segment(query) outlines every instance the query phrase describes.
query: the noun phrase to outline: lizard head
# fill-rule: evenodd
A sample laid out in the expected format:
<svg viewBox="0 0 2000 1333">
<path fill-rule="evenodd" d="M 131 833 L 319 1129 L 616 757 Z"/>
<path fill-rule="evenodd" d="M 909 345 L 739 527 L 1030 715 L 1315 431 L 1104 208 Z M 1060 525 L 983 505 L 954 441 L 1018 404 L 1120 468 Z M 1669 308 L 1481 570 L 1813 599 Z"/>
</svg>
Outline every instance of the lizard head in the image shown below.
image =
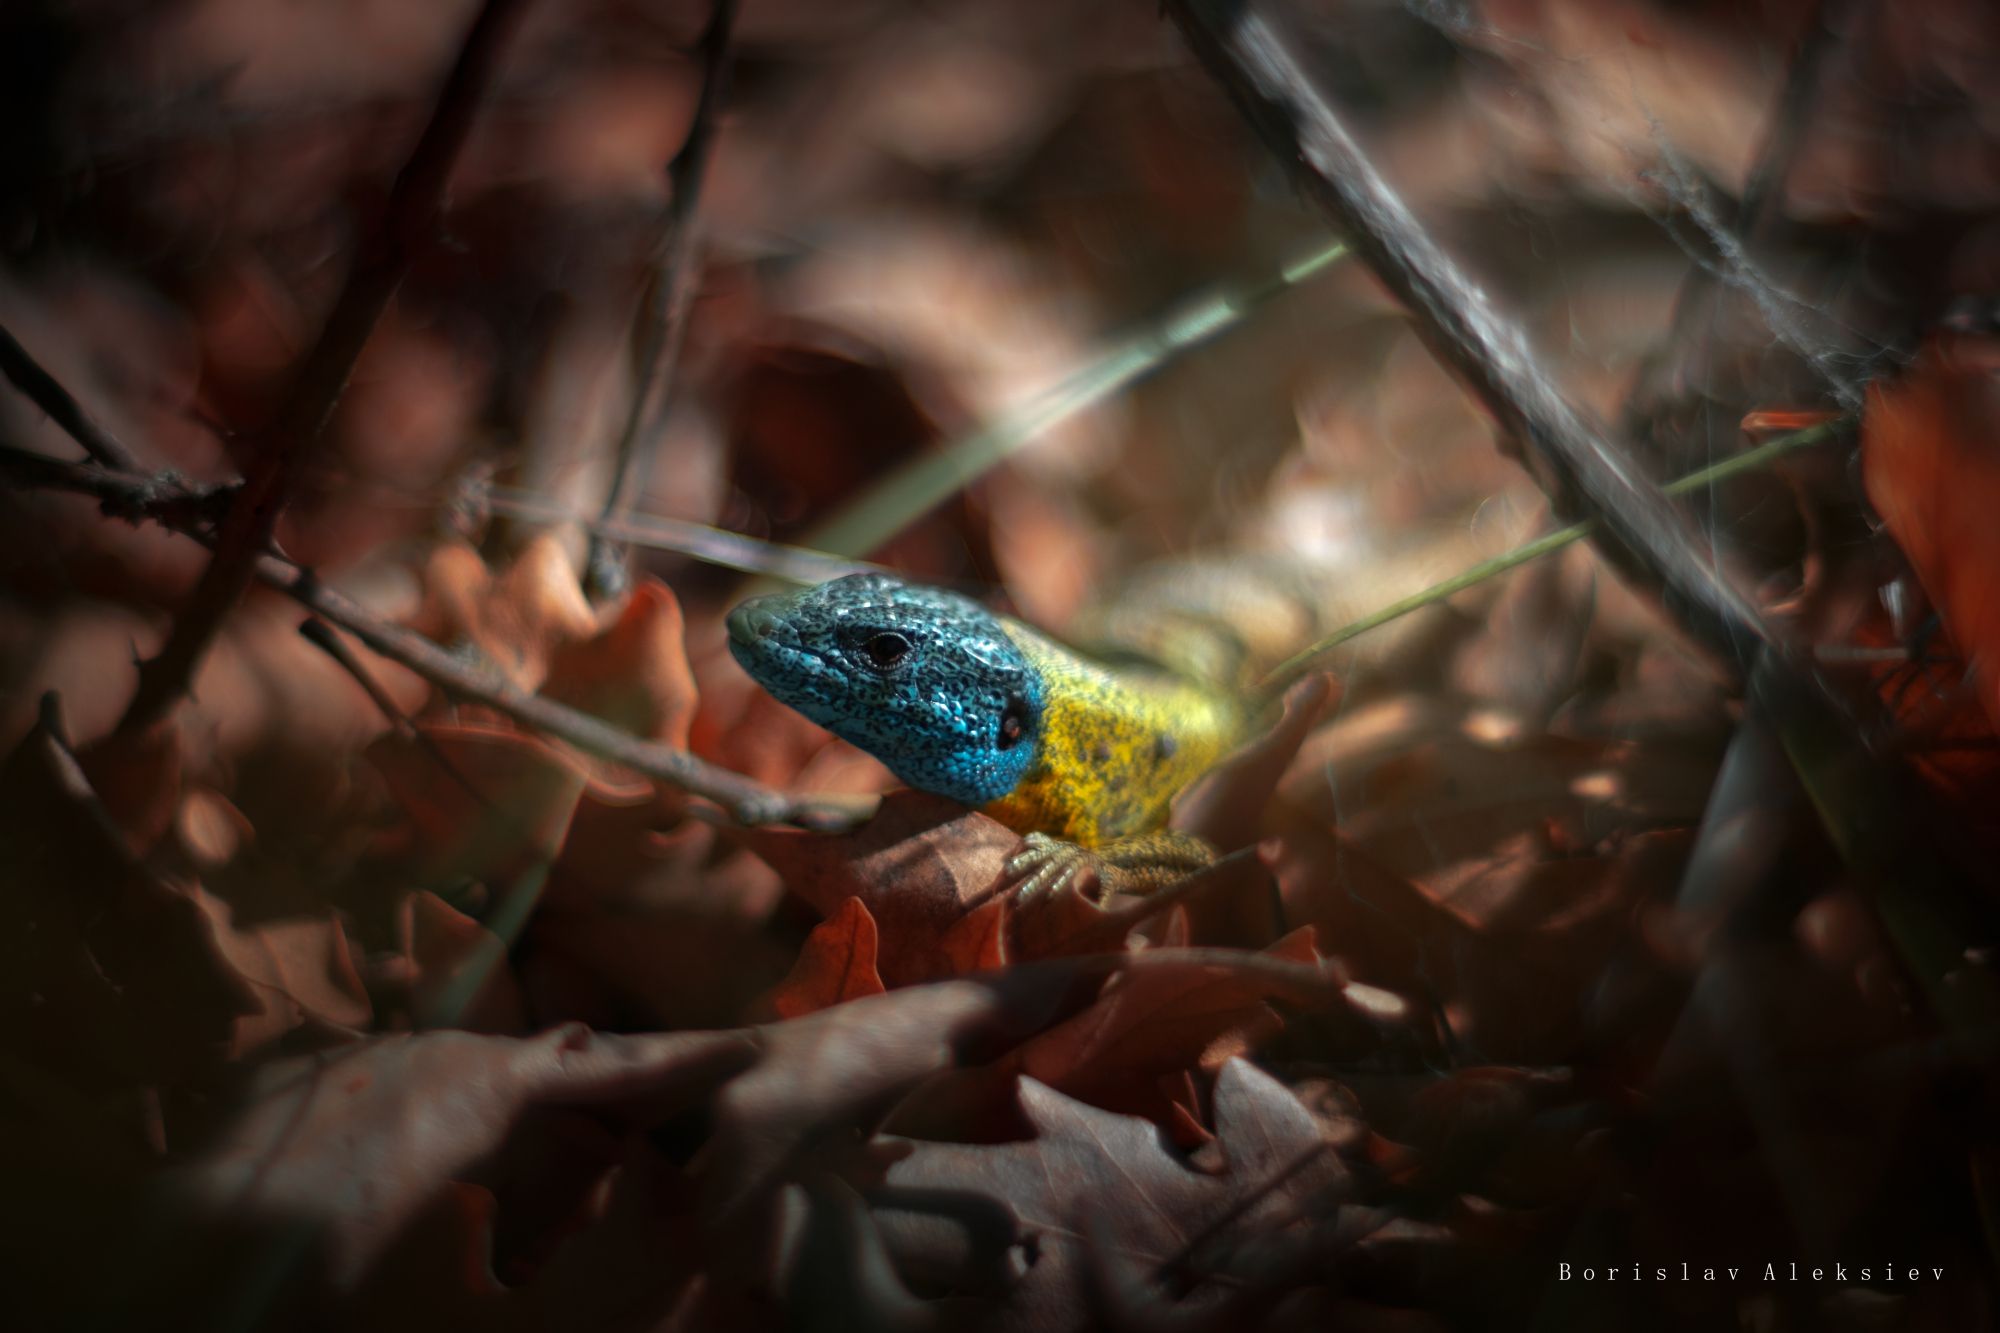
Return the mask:
<svg viewBox="0 0 2000 1333">
<path fill-rule="evenodd" d="M 901 780 L 917 788 L 977 807 L 1012 793 L 1034 760 L 1043 702 L 1041 681 L 997 615 L 964 596 L 875 574 L 858 574 L 799 591 L 745 601 L 726 618 L 732 655 L 776 699 L 878 758 Z"/>
</svg>

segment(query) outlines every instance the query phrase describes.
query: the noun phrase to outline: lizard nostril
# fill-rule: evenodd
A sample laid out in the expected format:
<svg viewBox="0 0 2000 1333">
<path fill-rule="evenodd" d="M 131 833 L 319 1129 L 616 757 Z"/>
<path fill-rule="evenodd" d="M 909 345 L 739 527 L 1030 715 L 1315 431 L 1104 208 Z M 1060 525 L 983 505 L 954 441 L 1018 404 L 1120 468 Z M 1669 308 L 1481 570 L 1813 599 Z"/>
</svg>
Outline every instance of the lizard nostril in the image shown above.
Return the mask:
<svg viewBox="0 0 2000 1333">
<path fill-rule="evenodd" d="M 731 639 L 747 645 L 762 642 L 778 636 L 784 624 L 782 618 L 764 606 L 765 598 L 748 601 L 735 608 L 726 618 L 726 628 Z"/>
</svg>

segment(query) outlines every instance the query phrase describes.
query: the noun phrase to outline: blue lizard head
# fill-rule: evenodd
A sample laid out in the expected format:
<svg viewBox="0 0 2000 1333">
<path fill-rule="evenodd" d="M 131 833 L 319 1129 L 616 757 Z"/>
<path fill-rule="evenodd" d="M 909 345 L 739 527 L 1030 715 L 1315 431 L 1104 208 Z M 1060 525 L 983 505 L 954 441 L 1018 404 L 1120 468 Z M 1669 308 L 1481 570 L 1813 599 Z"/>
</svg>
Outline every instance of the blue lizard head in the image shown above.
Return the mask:
<svg viewBox="0 0 2000 1333">
<path fill-rule="evenodd" d="M 732 655 L 773 697 L 879 759 L 909 785 L 971 806 L 985 805 L 1012 792 L 1033 761 L 1043 705 L 1041 681 L 996 615 L 963 596 L 875 574 L 856 574 L 795 592 L 752 599 L 735 608 L 726 619 Z"/>
</svg>

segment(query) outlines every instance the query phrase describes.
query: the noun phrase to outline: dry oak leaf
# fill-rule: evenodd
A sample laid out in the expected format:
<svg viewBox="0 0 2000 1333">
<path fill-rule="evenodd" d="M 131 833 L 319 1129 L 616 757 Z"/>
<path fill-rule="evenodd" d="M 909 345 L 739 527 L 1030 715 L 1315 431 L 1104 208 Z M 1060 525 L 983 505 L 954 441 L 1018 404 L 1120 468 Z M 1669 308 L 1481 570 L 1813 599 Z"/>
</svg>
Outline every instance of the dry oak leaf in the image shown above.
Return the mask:
<svg viewBox="0 0 2000 1333">
<path fill-rule="evenodd" d="M 1317 672 L 1296 683 L 1284 696 L 1279 716 L 1265 733 L 1246 743 L 1176 799 L 1171 827 L 1200 836 L 1224 850 L 1233 850 L 1255 843 L 1265 824 L 1265 815 L 1281 780 L 1321 716 L 1333 692 L 1332 678 Z"/>
<path fill-rule="evenodd" d="M 747 917 L 726 911 L 704 912 L 669 906 L 654 908 L 613 904 L 585 910 L 543 906 L 529 924 L 522 978 L 542 1019 L 582 1017 L 600 1025 L 624 1028 L 678 1028 L 725 1025 L 740 1021 L 753 1000 L 780 980 L 792 960 L 790 946 Z M 698 882 L 727 895 L 728 866 Z"/>
<path fill-rule="evenodd" d="M 259 1070 L 245 1104 L 208 1147 L 173 1174 L 171 1194 L 199 1242 L 221 1230 L 246 1226 L 289 1239 L 307 1238 L 315 1270 L 337 1292 L 354 1289 L 447 1183 L 461 1180 L 496 1153 L 531 1111 L 573 1111 L 637 1133 L 701 1098 L 756 1059 L 756 1048 L 742 1031 L 630 1036 L 598 1035 L 573 1025 L 523 1039 L 445 1032 L 385 1037 Z"/>
<path fill-rule="evenodd" d="M 1497 893 L 1469 939 L 1447 957 L 1443 949 L 1433 949 L 1433 985 L 1454 1013 L 1453 1031 L 1493 1060 L 1523 1063 L 1567 1060 L 1602 1013 L 1602 987 L 1611 965 L 1636 952 L 1634 927 L 1649 903 L 1662 901 L 1678 882 L 1694 841 L 1689 829 L 1663 829 L 1614 839 L 1600 855 L 1553 858 L 1532 851 L 1513 858 L 1504 850 L 1479 875 Z"/>
<path fill-rule="evenodd" d="M 771 829 L 736 830 L 731 833 L 777 871 L 789 889 L 828 918 L 850 899 L 859 899 L 879 928 L 878 970 L 883 983 L 891 987 L 984 970 L 1006 962 L 1001 933 L 1011 904 L 1000 890 L 1005 860 L 1020 846 L 1020 836 L 991 819 L 943 798 L 908 790 L 889 793 L 875 817 L 848 834 L 823 835 Z"/>
<path fill-rule="evenodd" d="M 230 1054 L 238 1058 L 310 1023 L 332 1035 L 349 1035 L 368 1026 L 373 1014 L 371 1001 L 354 963 L 342 921 L 331 908 L 312 915 L 270 920 L 239 926 L 231 905 L 199 886 L 189 894 L 209 920 L 218 951 L 255 995 L 259 1010 L 236 1020 Z"/>
<path fill-rule="evenodd" d="M 685 748 L 699 699 L 684 643 L 684 617 L 678 601 L 666 584 L 651 578 L 639 582 L 612 623 L 588 638 L 556 643 L 543 694 L 589 713 L 625 731 L 670 746 Z"/>
<path fill-rule="evenodd" d="M 1103 1111 L 1024 1078 L 1019 1097 L 1036 1137 L 991 1147 L 908 1141 L 871 1202 L 897 1269 L 918 1292 L 968 1290 L 992 1292 L 979 1311 L 963 1310 L 961 1327 L 1055 1331 L 1099 1326 L 1088 1295 L 1097 1244 L 1117 1252 L 1121 1264 L 1142 1265 L 1156 1285 L 1184 1282 L 1180 1311 L 1195 1311 L 1220 1301 L 1231 1284 L 1216 1276 L 1298 1221 L 1302 1209 L 1330 1209 L 1348 1189 L 1347 1170 L 1310 1111 L 1277 1081 L 1242 1060 L 1232 1060 L 1218 1076 L 1214 1101 L 1219 1170 L 1203 1170 L 1167 1147 L 1153 1122 Z"/>
<path fill-rule="evenodd" d="M 1360 976 L 1394 990 L 1418 990 L 1434 985 L 1431 969 L 1461 946 L 1468 934 L 1459 920 L 1438 907 L 1419 885 L 1375 862 L 1340 831 L 1303 825 L 1279 838 L 1274 870 L 1287 920 L 1308 925 Z"/>
<path fill-rule="evenodd" d="M 529 1026 L 526 1004 L 512 966 L 507 943 L 485 925 L 459 911 L 432 892 L 419 892 L 406 899 L 410 948 L 413 1015 L 419 1026 L 452 1028 L 505 1035 L 519 1034 Z"/>
<path fill-rule="evenodd" d="M 529 734 L 495 727 L 430 724 L 412 738 L 388 733 L 366 752 L 405 818 L 383 834 L 374 855 L 397 866 L 401 881 L 394 888 L 450 885 L 466 879 L 505 885 L 530 870 L 550 865 L 560 853 L 588 775 L 570 753 Z"/>
<path fill-rule="evenodd" d="M 562 646 L 597 634 L 599 621 L 583 592 L 561 543 L 553 534 L 544 534 L 526 546 L 498 576 L 470 546 L 442 544 L 433 552 L 423 575 L 424 601 L 411 626 L 451 648 L 471 644 L 514 686 L 536 692 L 547 677 L 552 657 Z"/>
<path fill-rule="evenodd" d="M 1708 746 L 1657 739 L 1640 742 L 1489 732 L 1480 714 L 1415 706 L 1400 700 L 1342 717 L 1310 738 L 1280 792 L 1310 823 L 1335 828 L 1387 870 L 1422 882 L 1465 862 L 1484 862 L 1506 840 L 1529 828 L 1548 828 L 1550 838 L 1570 847 L 1591 847 L 1620 834 L 1698 820 L 1707 805 L 1717 757 Z"/>
<path fill-rule="evenodd" d="M 210 921 L 192 898 L 153 876 L 140 864 L 94 793 L 62 735 L 60 716 L 51 695 L 40 722 L 0 764 L 0 1050 L 92 1090 L 191 1078 L 210 1072 L 229 1051 L 238 1018 L 259 1013 L 262 1003 L 225 957 Z"/>
<path fill-rule="evenodd" d="M 860 1142 L 918 1083 L 944 1071 L 991 1060 L 1075 1010 L 1101 971 L 1079 961 L 1032 964 L 975 979 L 940 982 L 872 996 L 753 1030 L 763 1058 L 723 1090 L 714 1109 L 715 1133 L 695 1161 L 705 1233 L 715 1247 L 710 1259 L 735 1278 L 767 1283 L 781 1245 L 778 1206 L 781 1189 L 805 1165 L 825 1170 Z"/>
<path fill-rule="evenodd" d="M 137 733 L 114 731 L 77 751 L 77 759 L 94 791 L 129 846 L 143 856 L 171 827 L 181 798 L 186 746 L 177 721 L 165 719 Z"/>
<path fill-rule="evenodd" d="M 934 1080 L 900 1108 L 892 1129 L 916 1137 L 999 1139 L 1026 1133 L 1015 1098 L 1018 1079 L 1024 1076 L 1098 1107 L 1149 1119 L 1169 1130 L 1177 1143 L 1190 1147 L 1207 1139 L 1191 1074 L 1210 1075 L 1284 1026 L 1269 999 L 1300 1001 L 1305 975 L 1289 969 L 1261 969 L 1258 959 L 1320 967 L 1310 927 L 1292 933 L 1261 954 L 1243 950 L 1185 950 L 1189 923 L 1178 907 L 1153 945 L 1125 955 L 1101 992 L 1087 1008 L 1023 1043 L 1001 1061 Z M 1347 1007 L 1330 982 L 1314 981 L 1308 1001 L 1322 997 L 1343 1013 Z"/>
<path fill-rule="evenodd" d="M 1131 967 L 1115 975 L 1093 1006 L 1026 1043 L 1010 1059 L 1027 1077 L 1103 1108 L 1163 1118 L 1157 1090 L 1160 1080 L 1194 1068 L 1212 1075 L 1230 1059 L 1243 1055 L 1284 1025 L 1267 1001 L 1277 995 L 1292 996 L 1295 989 L 1253 972 L 1210 962 L 1174 963 L 1164 955 L 1152 961 L 1161 965 Z M 1311 926 L 1289 933 L 1263 955 L 1317 967 L 1320 961 Z M 1166 950 L 1185 946 L 1186 921 L 1177 920 L 1157 945 Z"/>
<path fill-rule="evenodd" d="M 547 697 L 571 705 L 633 735 L 675 748 L 686 748 L 700 699 L 684 643 L 685 619 L 674 593 L 656 578 L 639 582 L 615 619 L 590 638 L 557 645 L 542 692 Z M 585 799 L 592 804 L 641 805 L 653 810 L 660 823 L 670 823 L 684 808 L 685 798 L 678 788 L 655 784 L 622 766 L 588 756 L 578 758 L 593 778 Z"/>
<path fill-rule="evenodd" d="M 767 785 L 805 789 L 878 791 L 896 784 L 885 768 L 866 753 L 835 738 L 755 685 L 733 664 L 704 673 L 699 709 L 693 722 L 690 743 L 696 754 Z"/>
<path fill-rule="evenodd" d="M 766 1002 L 778 1018 L 792 1018 L 887 990 L 876 968 L 879 938 L 875 921 L 858 897 L 845 900 L 837 912 L 812 930 L 790 974 Z"/>
</svg>

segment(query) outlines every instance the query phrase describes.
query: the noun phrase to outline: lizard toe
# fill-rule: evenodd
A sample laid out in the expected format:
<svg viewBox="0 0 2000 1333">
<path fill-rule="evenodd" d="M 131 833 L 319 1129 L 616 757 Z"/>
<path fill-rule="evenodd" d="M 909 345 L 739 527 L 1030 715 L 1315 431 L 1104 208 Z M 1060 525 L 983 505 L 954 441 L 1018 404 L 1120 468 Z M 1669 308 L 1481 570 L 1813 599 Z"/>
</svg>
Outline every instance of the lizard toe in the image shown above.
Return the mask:
<svg viewBox="0 0 2000 1333">
<path fill-rule="evenodd" d="M 1011 855 L 1005 864 L 1005 872 L 1010 878 L 1025 879 L 1041 868 L 1077 849 L 1072 845 L 1038 832 L 1026 834 L 1022 848 Z"/>
<path fill-rule="evenodd" d="M 1040 834 L 1029 834 L 1023 849 L 1008 860 L 1006 869 L 1009 876 L 1023 881 L 1015 888 L 1016 903 L 1022 905 L 1054 896 L 1073 886 L 1086 868 L 1102 869 L 1100 861 L 1093 852 L 1074 844 Z"/>
</svg>

